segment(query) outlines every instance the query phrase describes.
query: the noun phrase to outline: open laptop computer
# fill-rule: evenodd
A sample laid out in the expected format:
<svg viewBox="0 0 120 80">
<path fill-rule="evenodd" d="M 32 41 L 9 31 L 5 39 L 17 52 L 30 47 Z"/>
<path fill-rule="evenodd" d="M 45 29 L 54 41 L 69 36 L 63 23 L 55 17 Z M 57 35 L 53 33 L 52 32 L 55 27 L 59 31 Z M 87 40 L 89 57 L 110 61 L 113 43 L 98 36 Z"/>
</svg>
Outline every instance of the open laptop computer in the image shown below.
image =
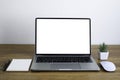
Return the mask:
<svg viewBox="0 0 120 80">
<path fill-rule="evenodd" d="M 91 19 L 89 18 L 36 18 L 35 21 L 35 54 L 32 63 L 31 67 L 31 71 L 99 71 L 100 69 L 91 55 Z"/>
</svg>

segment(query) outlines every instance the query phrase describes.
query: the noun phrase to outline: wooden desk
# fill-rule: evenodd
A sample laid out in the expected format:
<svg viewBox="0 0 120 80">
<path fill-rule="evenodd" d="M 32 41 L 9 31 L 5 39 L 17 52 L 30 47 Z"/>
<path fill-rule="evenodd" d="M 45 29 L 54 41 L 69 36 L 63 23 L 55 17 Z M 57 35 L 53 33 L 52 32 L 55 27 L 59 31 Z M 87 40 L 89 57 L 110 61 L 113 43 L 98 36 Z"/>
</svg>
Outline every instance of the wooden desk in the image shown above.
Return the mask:
<svg viewBox="0 0 120 80">
<path fill-rule="evenodd" d="M 113 46 L 109 46 L 110 55 L 109 57 L 109 61 L 111 61 L 116 64 L 117 70 L 114 72 L 110 72 L 112 73 L 106 72 L 105 72 L 100 66 L 101 70 L 100 72 L 29 72 L 31 71 L 27 72 L 6 72 L 0 71 L 0 80 L 120 80 L 120 45 L 111 45 Z M 0 45 L 0 64 L 7 60 L 7 59 L 20 58 L 32 58 L 34 54 L 34 45 Z M 96 61 L 99 63 L 98 56 L 98 46 L 94 46 L 96 45 L 92 46 L 92 54 Z"/>
</svg>

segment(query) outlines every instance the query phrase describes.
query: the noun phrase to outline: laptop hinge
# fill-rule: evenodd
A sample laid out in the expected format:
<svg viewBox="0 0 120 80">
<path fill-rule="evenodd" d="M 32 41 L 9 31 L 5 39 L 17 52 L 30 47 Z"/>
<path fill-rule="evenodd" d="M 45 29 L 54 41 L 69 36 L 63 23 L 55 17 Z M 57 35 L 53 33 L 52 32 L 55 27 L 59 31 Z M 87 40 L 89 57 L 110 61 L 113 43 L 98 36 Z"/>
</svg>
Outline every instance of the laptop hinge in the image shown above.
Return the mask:
<svg viewBox="0 0 120 80">
<path fill-rule="evenodd" d="M 69 56 L 75 57 L 79 57 L 77 56 L 84 57 L 89 57 L 91 55 L 89 54 L 37 54 L 37 56 L 42 56 L 42 57 L 46 56 L 53 57 L 58 57 L 56 56 L 61 57 L 59 56 L 64 57 L 71 57 Z"/>
</svg>

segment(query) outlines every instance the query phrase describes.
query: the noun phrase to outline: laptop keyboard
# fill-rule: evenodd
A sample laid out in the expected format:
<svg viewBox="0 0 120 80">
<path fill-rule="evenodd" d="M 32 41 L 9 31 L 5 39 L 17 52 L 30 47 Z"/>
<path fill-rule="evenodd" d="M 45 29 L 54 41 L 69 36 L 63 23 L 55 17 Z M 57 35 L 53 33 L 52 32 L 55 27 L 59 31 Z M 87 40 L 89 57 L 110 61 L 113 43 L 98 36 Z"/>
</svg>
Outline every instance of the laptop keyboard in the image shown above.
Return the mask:
<svg viewBox="0 0 120 80">
<path fill-rule="evenodd" d="M 42 62 L 47 62 L 45 63 L 50 62 L 86 62 L 84 63 L 88 62 L 86 63 L 91 62 L 93 61 L 89 58 L 91 57 L 37 57 L 36 63 L 37 61 L 37 63 Z"/>
</svg>

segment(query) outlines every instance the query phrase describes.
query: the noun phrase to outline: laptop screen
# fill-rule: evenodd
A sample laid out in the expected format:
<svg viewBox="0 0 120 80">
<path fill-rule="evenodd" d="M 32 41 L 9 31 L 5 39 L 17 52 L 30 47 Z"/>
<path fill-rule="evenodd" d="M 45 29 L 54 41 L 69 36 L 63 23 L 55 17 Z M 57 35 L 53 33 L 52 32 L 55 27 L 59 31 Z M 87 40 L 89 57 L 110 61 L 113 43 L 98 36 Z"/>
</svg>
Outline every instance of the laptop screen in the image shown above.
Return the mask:
<svg viewBox="0 0 120 80">
<path fill-rule="evenodd" d="M 88 18 L 36 18 L 36 54 L 90 54 L 90 19 Z"/>
</svg>

